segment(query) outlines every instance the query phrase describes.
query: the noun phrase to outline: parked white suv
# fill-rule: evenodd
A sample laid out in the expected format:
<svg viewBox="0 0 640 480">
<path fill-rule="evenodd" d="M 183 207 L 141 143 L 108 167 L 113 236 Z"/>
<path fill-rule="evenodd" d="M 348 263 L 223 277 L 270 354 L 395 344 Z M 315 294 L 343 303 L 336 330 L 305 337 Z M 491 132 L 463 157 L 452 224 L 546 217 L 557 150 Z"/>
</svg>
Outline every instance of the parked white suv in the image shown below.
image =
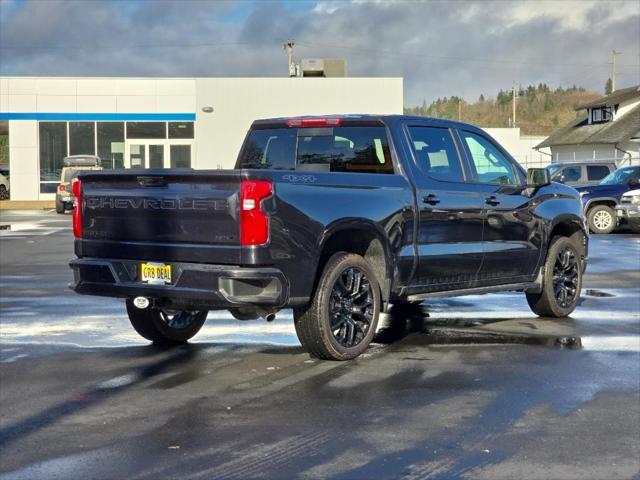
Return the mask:
<svg viewBox="0 0 640 480">
<path fill-rule="evenodd" d="M 616 213 L 618 221 L 618 224 L 627 224 L 635 233 L 640 233 L 640 189 L 634 189 L 623 194 L 620 201 L 616 207 Z"/>
</svg>

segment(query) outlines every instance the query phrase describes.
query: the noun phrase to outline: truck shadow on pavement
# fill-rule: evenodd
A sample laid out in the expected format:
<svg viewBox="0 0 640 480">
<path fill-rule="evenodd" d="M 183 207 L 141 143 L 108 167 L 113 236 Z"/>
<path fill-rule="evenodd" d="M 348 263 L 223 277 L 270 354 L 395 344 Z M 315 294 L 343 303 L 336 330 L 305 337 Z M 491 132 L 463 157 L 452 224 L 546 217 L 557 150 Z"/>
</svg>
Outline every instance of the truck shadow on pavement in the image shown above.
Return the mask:
<svg viewBox="0 0 640 480">
<path fill-rule="evenodd" d="M 148 356 L 161 354 L 161 359 L 139 369 L 97 384 L 83 393 L 72 396 L 66 401 L 57 404 L 34 415 L 0 429 L 0 450 L 6 446 L 36 431 L 56 423 L 62 418 L 75 414 L 104 402 L 110 398 L 152 377 L 157 376 L 178 365 L 187 364 L 195 359 L 203 345 L 191 344 L 181 346 L 169 348 L 165 347 L 153 346 L 118 349 L 117 355 Z"/>
</svg>

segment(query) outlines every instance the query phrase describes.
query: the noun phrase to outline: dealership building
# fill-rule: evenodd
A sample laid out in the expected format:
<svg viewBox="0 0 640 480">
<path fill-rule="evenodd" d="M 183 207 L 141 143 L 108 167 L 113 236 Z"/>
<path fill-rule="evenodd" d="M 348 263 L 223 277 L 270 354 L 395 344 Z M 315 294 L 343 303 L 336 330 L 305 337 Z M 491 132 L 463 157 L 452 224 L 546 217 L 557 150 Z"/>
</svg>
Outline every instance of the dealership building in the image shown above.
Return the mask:
<svg viewBox="0 0 640 480">
<path fill-rule="evenodd" d="M 400 114 L 403 110 L 403 78 L 312 77 L 274 78 L 182 78 L 0 77 L 0 135 L 8 145 L 11 200 L 49 200 L 54 198 L 64 156 L 83 154 L 99 155 L 103 168 L 162 167 L 191 167 L 197 169 L 233 168 L 245 134 L 254 119 L 285 116 L 370 113 L 381 114 Z"/>
</svg>

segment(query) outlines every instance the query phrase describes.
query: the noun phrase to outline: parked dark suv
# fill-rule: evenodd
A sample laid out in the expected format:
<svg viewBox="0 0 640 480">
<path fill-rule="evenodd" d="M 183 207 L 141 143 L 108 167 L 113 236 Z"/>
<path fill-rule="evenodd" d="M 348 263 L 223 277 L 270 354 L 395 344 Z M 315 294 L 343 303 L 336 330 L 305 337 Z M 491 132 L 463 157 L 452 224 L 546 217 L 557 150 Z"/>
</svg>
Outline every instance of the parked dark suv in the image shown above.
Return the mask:
<svg viewBox="0 0 640 480">
<path fill-rule="evenodd" d="M 436 296 L 451 296 L 520 290 L 534 313 L 544 317 L 567 317 L 577 305 L 587 253 L 586 227 L 577 190 L 549 180 L 547 169 L 524 169 L 484 131 L 468 124 L 420 117 L 347 115 L 332 117 L 277 118 L 253 122 L 234 170 L 148 169 L 80 173 L 73 185 L 77 206 L 73 212 L 76 258 L 71 262 L 76 293 L 124 298 L 131 325 L 147 340 L 166 343 L 187 341 L 203 326 L 209 310 L 226 309 L 239 320 L 272 319 L 281 308 L 292 308 L 296 331 L 303 346 L 315 357 L 338 360 L 352 359 L 364 351 L 374 336 L 380 312 Z"/>
<path fill-rule="evenodd" d="M 589 228 L 592 233 L 605 234 L 611 233 L 615 228 L 617 223 L 615 207 L 620 201 L 622 195 L 628 191 L 640 187 L 640 166 L 627 166 L 619 169 L 613 172 L 605 178 L 597 185 L 586 186 L 577 188 L 580 194 L 585 214 L 588 221 Z"/>
<path fill-rule="evenodd" d="M 547 166 L 551 176 L 551 180 L 557 182 L 576 187 L 597 184 L 617 168 L 615 162 L 573 162 L 569 163 L 555 163 Z"/>
</svg>

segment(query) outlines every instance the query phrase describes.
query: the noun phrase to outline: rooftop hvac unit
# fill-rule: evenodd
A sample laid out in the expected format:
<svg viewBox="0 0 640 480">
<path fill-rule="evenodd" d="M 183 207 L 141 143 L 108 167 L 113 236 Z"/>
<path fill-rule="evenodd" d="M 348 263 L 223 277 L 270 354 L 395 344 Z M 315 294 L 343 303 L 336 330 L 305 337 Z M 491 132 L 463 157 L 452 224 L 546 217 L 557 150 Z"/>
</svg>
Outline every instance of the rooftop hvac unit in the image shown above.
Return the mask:
<svg viewBox="0 0 640 480">
<path fill-rule="evenodd" d="M 345 59 L 302 59 L 301 63 L 302 77 L 346 77 L 346 71 L 347 63 Z"/>
</svg>

